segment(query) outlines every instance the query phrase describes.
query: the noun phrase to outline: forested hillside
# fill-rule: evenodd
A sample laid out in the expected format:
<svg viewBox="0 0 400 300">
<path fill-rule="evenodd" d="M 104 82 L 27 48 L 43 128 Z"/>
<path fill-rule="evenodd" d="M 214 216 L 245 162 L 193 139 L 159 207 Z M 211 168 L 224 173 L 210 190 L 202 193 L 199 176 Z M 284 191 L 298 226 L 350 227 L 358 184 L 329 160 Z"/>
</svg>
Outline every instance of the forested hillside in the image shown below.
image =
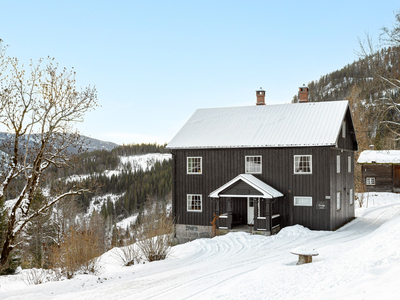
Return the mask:
<svg viewBox="0 0 400 300">
<path fill-rule="evenodd" d="M 75 168 L 68 170 L 57 170 L 57 177 L 67 181 L 68 187 L 78 183 L 92 191 L 77 196 L 77 204 L 85 211 L 87 211 L 95 197 L 112 194 L 116 196 L 113 202 L 110 198 L 102 204 L 100 210 L 102 215 L 106 218 L 111 218 L 114 223 L 131 215 L 142 211 L 145 205 L 146 200 L 153 198 L 160 201 L 166 201 L 171 192 L 172 186 L 172 180 L 171 161 L 168 155 L 160 156 L 155 154 L 168 154 L 165 145 L 149 144 L 132 144 L 118 147 L 110 151 L 94 151 L 83 154 L 80 156 Z M 142 165 L 137 161 L 142 159 Z M 123 158 L 132 158 L 127 160 Z"/>
<path fill-rule="evenodd" d="M 368 149 L 373 145 L 375 149 L 395 149 L 399 147 L 399 143 L 396 140 L 396 129 L 387 126 L 389 122 L 399 122 L 399 114 L 394 110 L 390 109 L 391 102 L 400 103 L 400 90 L 381 78 L 388 78 L 396 80 L 400 80 L 400 47 L 385 47 L 370 55 L 366 55 L 358 60 L 340 69 L 323 76 L 319 79 L 308 83 L 309 91 L 309 102 L 315 102 L 326 101 L 349 100 L 353 114 L 353 118 L 356 128 L 356 135 L 358 139 L 360 151 Z M 298 102 L 298 96 L 294 95 L 292 102 Z"/>
</svg>

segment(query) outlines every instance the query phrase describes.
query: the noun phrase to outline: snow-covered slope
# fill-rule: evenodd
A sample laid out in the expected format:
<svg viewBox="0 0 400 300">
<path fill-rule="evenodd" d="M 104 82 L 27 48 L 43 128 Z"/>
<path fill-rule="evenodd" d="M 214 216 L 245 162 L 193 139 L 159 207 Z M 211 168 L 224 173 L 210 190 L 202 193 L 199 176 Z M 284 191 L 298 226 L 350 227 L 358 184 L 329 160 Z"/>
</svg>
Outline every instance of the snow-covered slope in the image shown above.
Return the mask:
<svg viewBox="0 0 400 300">
<path fill-rule="evenodd" d="M 267 237 L 242 233 L 232 233 L 211 239 L 202 239 L 173 247 L 172 255 L 167 260 L 126 267 L 122 267 L 113 253 L 116 249 L 109 251 L 101 257 L 102 271 L 98 276 L 88 275 L 80 275 L 71 280 L 51 283 L 35 286 L 25 286 L 19 275 L 0 277 L 0 299 L 94 299 L 98 300 L 125 299 L 398 299 L 400 269 L 400 195 L 385 193 L 368 195 L 368 207 L 355 210 L 357 218 L 335 232 L 311 231 L 299 225 L 284 228 L 278 235 Z M 297 257 L 289 251 L 300 246 L 315 248 L 319 253 L 310 264 L 296 266 Z"/>
<path fill-rule="evenodd" d="M 102 174 L 110 177 L 113 176 L 117 176 L 123 172 L 130 170 L 133 172 L 139 171 L 137 170 L 149 171 L 152 166 L 157 162 L 161 162 L 172 158 L 172 154 L 154 153 L 149 154 L 128 156 L 119 156 L 120 162 L 116 170 L 105 170 Z M 121 197 L 125 194 L 124 193 L 119 195 L 111 194 L 99 195 L 92 198 L 90 205 L 86 213 L 87 216 L 90 216 L 93 212 L 93 210 L 100 211 L 102 206 L 107 200 L 111 200 L 114 204 Z M 73 175 L 66 178 L 66 181 L 78 181 L 86 179 L 91 176 L 96 176 L 100 174 L 96 174 L 92 175 L 85 174 L 81 175 Z"/>
</svg>

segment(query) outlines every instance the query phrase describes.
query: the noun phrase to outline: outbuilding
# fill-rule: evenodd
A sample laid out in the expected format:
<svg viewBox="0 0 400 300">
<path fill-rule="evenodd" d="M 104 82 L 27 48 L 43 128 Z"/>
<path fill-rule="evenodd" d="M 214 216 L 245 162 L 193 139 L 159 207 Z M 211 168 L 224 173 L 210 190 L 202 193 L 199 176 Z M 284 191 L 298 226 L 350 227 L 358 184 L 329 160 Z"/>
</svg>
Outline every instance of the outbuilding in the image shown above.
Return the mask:
<svg viewBox="0 0 400 300">
<path fill-rule="evenodd" d="M 363 183 L 365 184 L 367 192 L 391 192 L 400 193 L 400 150 L 366 150 L 361 153 L 357 161 L 357 163 L 361 165 L 362 177 Z"/>
</svg>

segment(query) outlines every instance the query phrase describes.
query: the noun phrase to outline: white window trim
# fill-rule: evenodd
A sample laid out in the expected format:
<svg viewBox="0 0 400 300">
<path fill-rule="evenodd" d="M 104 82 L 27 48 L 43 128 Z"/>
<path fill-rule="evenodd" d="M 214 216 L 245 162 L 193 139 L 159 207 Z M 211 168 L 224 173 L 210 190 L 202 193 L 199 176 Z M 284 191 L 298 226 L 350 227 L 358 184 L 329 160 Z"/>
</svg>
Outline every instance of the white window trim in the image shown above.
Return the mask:
<svg viewBox="0 0 400 300">
<path fill-rule="evenodd" d="M 262 156 L 260 155 L 251 155 L 249 156 L 245 156 L 245 173 L 248 174 L 262 174 Z M 259 157 L 260 159 L 260 170 L 256 172 L 249 172 L 247 169 L 247 158 L 251 158 L 249 157 Z"/>
<path fill-rule="evenodd" d="M 375 177 L 366 177 L 366 185 L 370 185 L 371 186 L 376 185 L 376 181 Z"/>
<path fill-rule="evenodd" d="M 202 173 L 202 157 L 200 156 L 195 156 L 191 157 L 187 157 L 187 174 L 194 175 L 201 175 Z M 189 172 L 189 159 L 193 159 L 194 158 L 199 158 L 200 160 L 200 172 Z"/>
<path fill-rule="evenodd" d="M 354 194 L 353 189 L 350 189 L 349 193 L 350 195 L 349 194 L 350 198 L 349 199 L 350 205 L 353 205 L 354 203 Z"/>
<path fill-rule="evenodd" d="M 294 165 L 294 174 L 312 174 L 312 155 L 294 155 L 294 159 L 293 163 L 294 161 L 293 167 Z M 296 158 L 299 157 L 303 157 L 305 156 L 310 157 L 309 163 L 310 165 L 310 172 L 296 172 Z"/>
<path fill-rule="evenodd" d="M 312 205 L 312 197 L 306 196 L 295 196 L 294 199 L 294 206 L 307 206 L 311 207 Z M 308 200 L 311 202 L 304 204 L 300 204 L 296 201 L 301 200 L 299 199 Z"/>
<path fill-rule="evenodd" d="M 348 173 L 351 173 L 352 171 L 352 160 L 351 156 L 348 156 Z"/>
<path fill-rule="evenodd" d="M 187 194 L 187 211 L 190 212 L 202 212 L 203 205 L 202 204 L 202 195 L 200 194 Z M 200 198 L 200 205 L 201 209 L 199 210 L 189 209 L 191 208 L 188 208 L 193 206 L 188 204 L 191 203 L 188 201 L 193 201 L 192 197 L 194 196 L 199 196 Z"/>
<path fill-rule="evenodd" d="M 337 169 L 337 173 L 341 173 L 341 161 L 340 157 L 342 156 L 338 155 L 337 156 L 337 160 L 336 165 Z"/>
<path fill-rule="evenodd" d="M 340 210 L 341 208 L 341 192 L 337 192 L 336 198 L 337 202 L 337 210 Z"/>
</svg>

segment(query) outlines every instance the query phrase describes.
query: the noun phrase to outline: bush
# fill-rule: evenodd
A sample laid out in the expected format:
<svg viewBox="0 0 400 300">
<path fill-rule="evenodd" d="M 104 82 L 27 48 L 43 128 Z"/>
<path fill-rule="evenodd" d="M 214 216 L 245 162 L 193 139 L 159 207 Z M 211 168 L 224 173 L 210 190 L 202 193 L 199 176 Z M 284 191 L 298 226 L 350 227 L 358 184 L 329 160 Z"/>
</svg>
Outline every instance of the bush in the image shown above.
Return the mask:
<svg viewBox="0 0 400 300">
<path fill-rule="evenodd" d="M 98 262 L 100 254 L 102 253 L 98 246 L 98 237 L 93 232 L 88 230 L 79 232 L 71 228 L 68 234 L 64 236 L 63 242 L 59 245 L 54 245 L 51 250 L 51 255 L 50 259 L 53 270 L 60 269 L 62 274 L 69 279 L 73 277 L 76 273 L 80 271 L 87 274 L 90 273 L 97 274 L 99 267 Z"/>
<path fill-rule="evenodd" d="M 173 235 L 174 223 L 172 218 L 168 217 L 165 209 L 159 211 L 156 209 L 156 211 L 143 215 L 136 227 L 136 244 L 144 259 L 150 262 L 165 259 L 170 254 L 171 250 Z"/>
</svg>

